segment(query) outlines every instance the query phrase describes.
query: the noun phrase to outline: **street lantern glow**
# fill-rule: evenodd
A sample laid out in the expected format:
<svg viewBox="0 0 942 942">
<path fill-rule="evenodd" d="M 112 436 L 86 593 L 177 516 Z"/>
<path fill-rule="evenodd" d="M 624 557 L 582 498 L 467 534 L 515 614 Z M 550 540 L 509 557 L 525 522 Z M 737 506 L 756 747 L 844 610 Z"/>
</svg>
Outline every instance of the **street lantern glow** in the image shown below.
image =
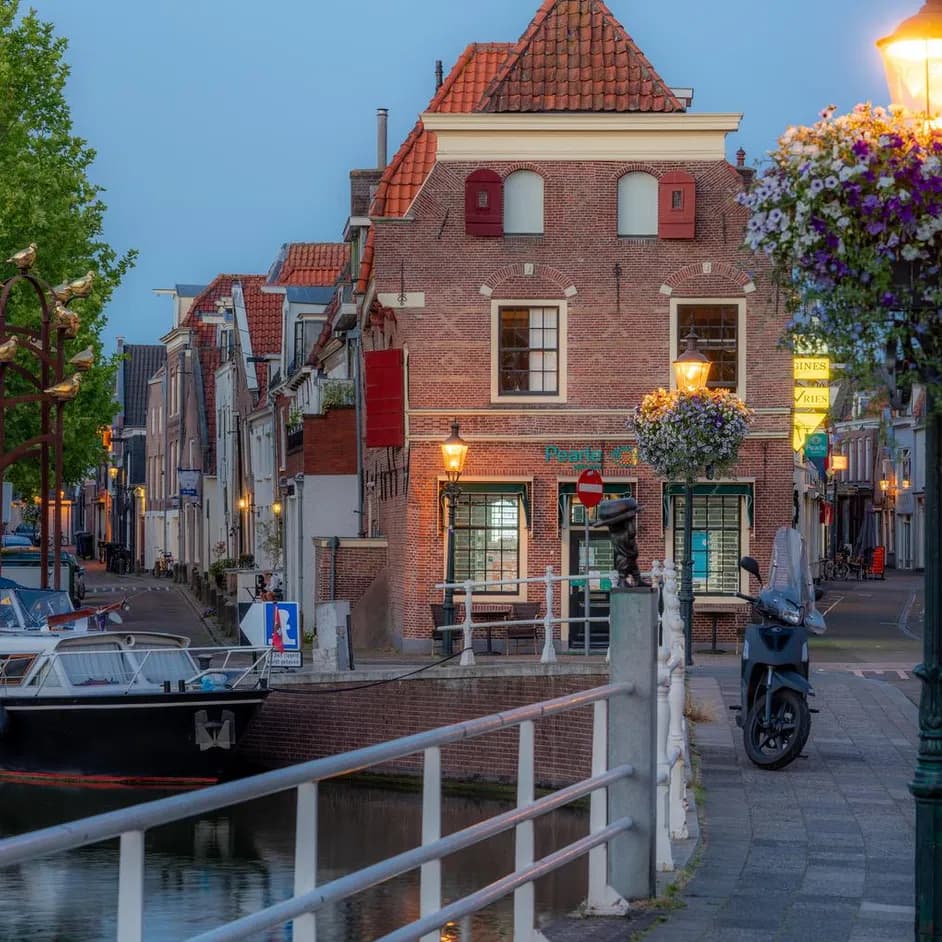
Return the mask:
<svg viewBox="0 0 942 942">
<path fill-rule="evenodd" d="M 247 498 L 243 496 L 238 499 L 238 506 L 240 510 L 245 511 L 248 507 L 248 502 Z"/>
<path fill-rule="evenodd" d="M 882 55 L 891 101 L 915 114 L 924 115 L 935 125 L 942 108 L 942 0 L 927 0 L 918 13 L 902 22 L 892 34 L 877 41 L 876 45 Z"/>
<path fill-rule="evenodd" d="M 687 393 L 698 392 L 706 387 L 711 366 L 710 360 L 701 352 L 697 348 L 698 337 L 692 329 L 685 337 L 686 348 L 682 354 L 673 362 L 676 384 L 679 389 Z"/>
<path fill-rule="evenodd" d="M 271 508 L 274 515 L 279 516 L 282 511 L 282 503 L 276 499 L 272 504 Z"/>
<path fill-rule="evenodd" d="M 458 421 L 454 421 L 451 426 L 451 434 L 441 445 L 442 458 L 445 471 L 449 482 L 456 483 L 460 477 L 464 467 L 468 449 L 468 444 L 460 437 Z"/>
</svg>

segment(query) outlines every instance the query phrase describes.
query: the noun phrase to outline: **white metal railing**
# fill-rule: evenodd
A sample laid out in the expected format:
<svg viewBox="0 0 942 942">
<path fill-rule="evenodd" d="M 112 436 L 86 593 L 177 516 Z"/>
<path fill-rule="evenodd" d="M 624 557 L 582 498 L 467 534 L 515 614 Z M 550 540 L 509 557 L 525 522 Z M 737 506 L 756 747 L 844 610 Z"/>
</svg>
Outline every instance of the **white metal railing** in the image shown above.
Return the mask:
<svg viewBox="0 0 942 942">
<path fill-rule="evenodd" d="M 421 937 L 424 942 L 438 941 L 441 925 L 472 913 L 514 892 L 514 940 L 532 939 L 536 930 L 533 881 L 588 853 L 588 909 L 611 912 L 615 901 L 625 904 L 608 884 L 607 842 L 631 830 L 643 841 L 651 829 L 644 800 L 636 807 L 614 807 L 609 816 L 607 788 L 639 774 L 633 764 L 610 766 L 609 701 L 634 693 L 634 683 L 619 682 L 247 778 L 0 840 L 0 866 L 19 865 L 36 857 L 120 838 L 117 934 L 118 942 L 142 942 L 144 930 L 145 833 L 154 827 L 292 789 L 296 790 L 297 814 L 293 896 L 193 938 L 190 942 L 235 942 L 292 921 L 294 942 L 316 942 L 316 913 L 324 907 L 418 867 L 420 871 L 420 918 L 382 937 L 382 942 L 403 942 Z M 318 782 L 417 753 L 424 753 L 422 846 L 318 886 L 316 880 Z M 445 837 L 441 837 L 441 747 L 515 726 L 519 727 L 517 807 Z M 535 800 L 535 721 L 583 707 L 594 705 L 591 777 Z M 478 891 L 442 907 L 441 858 L 509 830 L 515 831 L 515 870 Z M 590 798 L 590 835 L 534 861 L 533 819 L 589 794 Z M 638 723 L 651 715 L 638 700 Z M 639 755 L 640 773 L 644 778 L 645 758 Z"/>
<path fill-rule="evenodd" d="M 656 559 L 652 566 L 652 576 L 661 587 L 659 630 L 657 694 L 657 815 L 656 866 L 659 871 L 674 871 L 671 839 L 686 839 L 688 835 L 686 823 L 687 801 L 686 797 L 687 737 L 685 713 L 685 639 L 677 585 L 677 574 L 672 561 L 665 561 L 662 567 Z"/>
<path fill-rule="evenodd" d="M 440 583 L 435 585 L 436 589 L 450 589 L 463 592 L 465 597 L 455 605 L 464 607 L 464 619 L 460 622 L 439 626 L 438 631 L 463 631 L 463 644 L 459 665 L 472 666 L 476 663 L 473 648 L 473 632 L 475 628 L 482 629 L 517 627 L 526 625 L 543 626 L 543 645 L 540 659 L 541 663 L 553 663 L 557 660 L 553 637 L 553 626 L 572 623 L 609 624 L 609 616 L 603 616 L 553 617 L 555 595 L 553 586 L 560 583 L 607 577 L 614 586 L 619 578 L 616 572 L 591 572 L 586 574 L 554 575 L 553 566 L 547 566 L 543 576 L 502 580 L 466 581 L 459 583 Z M 531 619 L 508 619 L 488 621 L 473 620 L 474 592 L 482 593 L 494 588 L 542 583 L 545 587 L 543 617 Z"/>
</svg>

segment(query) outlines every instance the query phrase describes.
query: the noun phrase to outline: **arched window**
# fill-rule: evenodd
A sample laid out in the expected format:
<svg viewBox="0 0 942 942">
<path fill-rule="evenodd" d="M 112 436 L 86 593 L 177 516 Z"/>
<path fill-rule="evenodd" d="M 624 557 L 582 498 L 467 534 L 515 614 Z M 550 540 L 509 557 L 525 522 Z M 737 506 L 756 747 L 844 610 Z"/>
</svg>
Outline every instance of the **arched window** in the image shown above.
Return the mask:
<svg viewBox="0 0 942 942">
<path fill-rule="evenodd" d="M 630 172 L 621 177 L 618 182 L 618 190 L 617 235 L 622 236 L 645 237 L 655 237 L 658 233 L 658 181 L 653 175 L 642 172 Z"/>
<path fill-rule="evenodd" d="M 544 230 L 543 187 L 543 178 L 533 171 L 521 170 L 512 173 L 505 178 L 503 194 L 503 226 L 505 234 L 542 234 Z"/>
</svg>

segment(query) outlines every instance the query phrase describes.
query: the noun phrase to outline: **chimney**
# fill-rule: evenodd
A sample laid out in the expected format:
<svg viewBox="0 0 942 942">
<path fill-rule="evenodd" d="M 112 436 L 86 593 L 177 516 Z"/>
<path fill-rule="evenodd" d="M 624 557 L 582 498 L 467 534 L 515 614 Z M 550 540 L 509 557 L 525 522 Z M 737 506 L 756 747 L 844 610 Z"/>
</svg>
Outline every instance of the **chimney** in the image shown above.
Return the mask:
<svg viewBox="0 0 942 942">
<path fill-rule="evenodd" d="M 741 146 L 736 153 L 736 164 L 737 168 L 743 168 L 745 165 L 745 161 L 746 153 Z"/>
<path fill-rule="evenodd" d="M 443 64 L 441 59 L 435 61 L 435 90 L 438 91 L 441 87 L 443 83 Z"/>
<path fill-rule="evenodd" d="M 384 108 L 377 108 L 377 169 L 382 170 L 386 168 L 387 162 L 387 131 L 388 109 Z"/>
</svg>

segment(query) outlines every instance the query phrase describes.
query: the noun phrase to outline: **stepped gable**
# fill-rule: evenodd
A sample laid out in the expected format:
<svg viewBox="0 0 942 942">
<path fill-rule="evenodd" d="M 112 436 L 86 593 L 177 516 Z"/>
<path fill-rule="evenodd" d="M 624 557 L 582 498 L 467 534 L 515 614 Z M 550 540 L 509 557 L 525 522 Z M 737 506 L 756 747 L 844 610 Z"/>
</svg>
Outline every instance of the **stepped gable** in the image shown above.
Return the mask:
<svg viewBox="0 0 942 942">
<path fill-rule="evenodd" d="M 607 7 L 601 0 L 546 0 L 494 78 L 475 111 L 503 113 L 614 112 L 683 112 L 685 108 Z"/>
</svg>

